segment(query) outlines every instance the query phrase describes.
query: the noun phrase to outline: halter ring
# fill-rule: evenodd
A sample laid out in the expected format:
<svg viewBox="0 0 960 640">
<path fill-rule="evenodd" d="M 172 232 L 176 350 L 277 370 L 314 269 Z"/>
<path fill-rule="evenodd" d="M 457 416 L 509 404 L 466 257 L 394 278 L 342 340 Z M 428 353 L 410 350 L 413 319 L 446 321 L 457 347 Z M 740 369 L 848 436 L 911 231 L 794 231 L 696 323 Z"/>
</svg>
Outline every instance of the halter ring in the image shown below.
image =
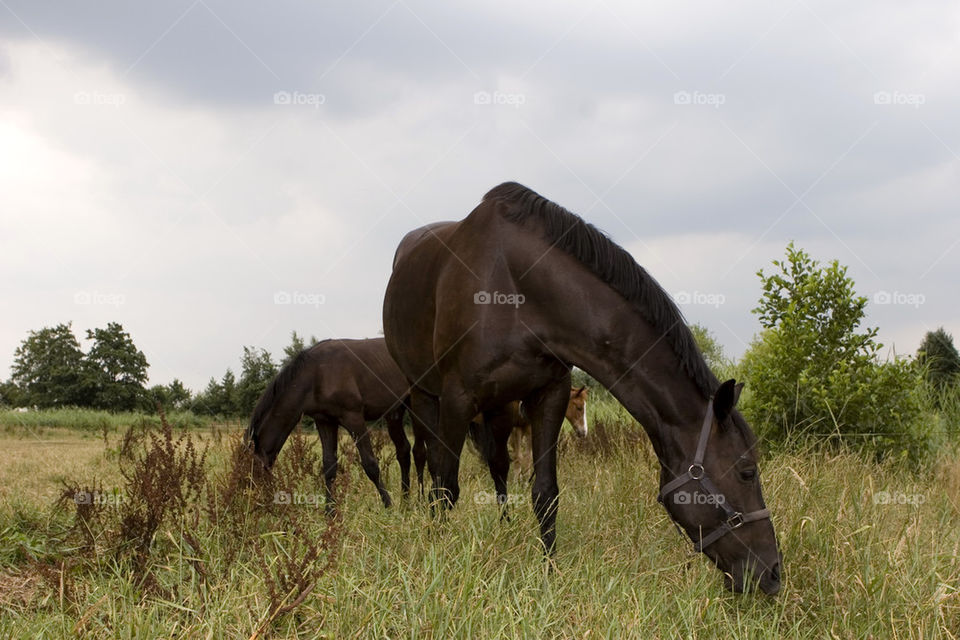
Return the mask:
<svg viewBox="0 0 960 640">
<path fill-rule="evenodd" d="M 688 469 L 688 473 L 693 480 L 699 480 L 703 478 L 705 474 L 705 472 L 702 464 L 695 463 L 690 465 Z"/>
</svg>

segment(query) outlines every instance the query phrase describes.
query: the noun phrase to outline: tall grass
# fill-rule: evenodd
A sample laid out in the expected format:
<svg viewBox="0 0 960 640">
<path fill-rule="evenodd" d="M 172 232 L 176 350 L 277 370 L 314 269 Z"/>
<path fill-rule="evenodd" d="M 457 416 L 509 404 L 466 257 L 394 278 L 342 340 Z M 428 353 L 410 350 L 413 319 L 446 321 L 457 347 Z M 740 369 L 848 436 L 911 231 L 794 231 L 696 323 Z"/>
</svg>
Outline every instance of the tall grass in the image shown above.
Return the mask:
<svg viewBox="0 0 960 640">
<path fill-rule="evenodd" d="M 231 439 L 205 439 L 207 488 L 217 500 L 186 504 L 190 518 L 166 518 L 153 535 L 147 567 L 158 588 L 150 588 L 117 552 L 83 556 L 84 537 L 72 532 L 77 514 L 23 496 L 18 515 L 0 508 L 0 546 L 19 540 L 30 549 L 17 557 L 0 556 L 0 637 L 71 637 L 81 634 L 116 637 L 437 637 L 854 638 L 956 638 L 960 620 L 960 463 L 948 454 L 925 470 L 869 460 L 852 452 L 814 449 L 775 452 L 761 460 L 765 492 L 784 554 L 784 587 L 778 597 L 728 594 L 719 573 L 704 557 L 692 554 L 655 500 L 658 466 L 645 438 L 635 425 L 596 398 L 590 403 L 592 434 L 583 441 L 564 433 L 559 471 L 561 488 L 558 551 L 552 571 L 543 560 L 526 483 L 512 483 L 511 520 L 503 522 L 489 498 L 493 483 L 481 462 L 466 452 L 461 465 L 461 502 L 441 519 L 433 517 L 428 506 L 414 499 L 384 511 L 374 488 L 356 464 L 344 464 L 345 485 L 334 530 L 324 512 L 313 437 L 281 452 L 276 484 L 265 490 L 243 488 Z M 118 470 L 99 477 L 104 491 L 128 491 Z M 91 469 L 120 463 L 107 452 L 91 457 Z M 383 469 L 390 489 L 399 491 L 398 472 L 392 462 Z M 343 439 L 341 456 L 352 460 L 353 444 Z M 292 497 L 280 505 L 270 498 L 280 489 Z"/>
<path fill-rule="evenodd" d="M 131 426 L 146 427 L 156 427 L 161 423 L 156 415 L 133 412 L 111 412 L 82 408 L 58 408 L 20 412 L 13 410 L 0 410 L 0 427 L 61 428 L 73 429 L 81 431 L 99 432 L 105 429 L 114 431 Z M 186 411 L 176 411 L 166 416 L 172 426 L 183 429 L 209 426 L 211 419 Z"/>
</svg>

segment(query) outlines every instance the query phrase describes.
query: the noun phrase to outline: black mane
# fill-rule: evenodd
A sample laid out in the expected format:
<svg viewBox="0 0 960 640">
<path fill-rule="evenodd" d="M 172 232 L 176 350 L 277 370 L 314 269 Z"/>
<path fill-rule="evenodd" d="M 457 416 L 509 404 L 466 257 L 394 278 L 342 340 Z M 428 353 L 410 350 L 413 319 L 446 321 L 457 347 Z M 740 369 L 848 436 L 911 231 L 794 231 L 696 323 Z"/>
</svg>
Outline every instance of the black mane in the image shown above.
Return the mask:
<svg viewBox="0 0 960 640">
<path fill-rule="evenodd" d="M 286 364 L 282 368 L 267 387 L 259 399 L 254 409 L 246 434 L 248 441 L 256 442 L 257 432 L 262 421 L 278 396 L 289 386 L 302 370 L 308 358 L 308 351 L 313 347 L 308 347 L 300 352 Z"/>
<path fill-rule="evenodd" d="M 533 219 L 542 227 L 545 238 L 550 244 L 572 256 L 631 303 L 655 331 L 661 332 L 680 361 L 682 370 L 687 373 L 706 397 L 712 395 L 718 385 L 718 381 L 707 365 L 678 307 L 658 283 L 634 260 L 632 256 L 598 229 L 571 212 L 522 185 L 514 182 L 508 182 L 492 188 L 482 200 L 499 202 L 507 207 L 502 214 L 508 221 L 522 225 Z"/>
</svg>

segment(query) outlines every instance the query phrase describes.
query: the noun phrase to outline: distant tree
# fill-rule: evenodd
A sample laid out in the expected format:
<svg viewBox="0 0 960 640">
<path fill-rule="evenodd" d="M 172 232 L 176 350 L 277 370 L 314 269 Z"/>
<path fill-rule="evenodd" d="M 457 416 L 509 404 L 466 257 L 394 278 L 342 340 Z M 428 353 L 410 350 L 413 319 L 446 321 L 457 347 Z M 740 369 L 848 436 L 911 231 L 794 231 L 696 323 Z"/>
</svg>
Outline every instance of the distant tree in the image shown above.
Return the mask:
<svg viewBox="0 0 960 640">
<path fill-rule="evenodd" d="M 166 386 L 170 404 L 173 408 L 179 410 L 183 410 L 188 408 L 192 398 L 192 394 L 179 379 L 175 378 Z"/>
<path fill-rule="evenodd" d="M 310 337 L 309 342 L 305 342 L 302 336 L 300 336 L 295 330 L 291 332 L 291 343 L 284 348 L 284 357 L 281 366 L 286 364 L 298 354 L 306 348 L 314 346 L 318 343 L 318 339 L 314 336 Z"/>
<path fill-rule="evenodd" d="M 918 360 L 924 368 L 925 376 L 928 382 L 939 391 L 956 384 L 960 379 L 960 354 L 954 344 L 952 337 L 942 327 L 934 331 L 928 331 L 918 351 Z"/>
<path fill-rule="evenodd" d="M 193 411 L 205 415 L 215 416 L 221 415 L 222 395 L 223 397 L 222 387 L 215 378 L 211 377 L 206 388 L 197 395 L 192 405 Z"/>
<path fill-rule="evenodd" d="M 23 400 L 24 395 L 18 386 L 11 380 L 0 382 L 0 406 L 9 407 L 17 407 L 24 406 L 25 402 Z"/>
<path fill-rule="evenodd" d="M 130 336 L 119 323 L 110 322 L 105 329 L 87 330 L 87 339 L 94 341 L 85 358 L 86 368 L 94 384 L 93 406 L 113 411 L 133 410 L 141 403 L 145 390 L 143 386 L 147 379 L 148 362 L 144 353 L 136 348 Z"/>
<path fill-rule="evenodd" d="M 151 412 L 155 410 L 157 402 L 167 410 L 183 410 L 189 407 L 191 399 L 190 391 L 178 379 L 174 379 L 169 385 L 155 385 L 149 388 L 144 396 L 145 401 L 142 404 L 143 410 Z"/>
<path fill-rule="evenodd" d="M 11 380 L 20 393 L 19 401 L 26 405 L 35 405 L 39 407 L 76 406 L 85 406 L 91 403 L 89 390 L 91 381 L 87 379 L 87 372 L 84 366 L 84 357 L 77 339 L 72 332 L 71 323 L 66 323 L 29 332 L 28 336 L 15 351 Z"/>
<path fill-rule="evenodd" d="M 225 416 L 234 416 L 239 414 L 239 400 L 238 389 L 235 376 L 231 369 L 228 368 L 225 373 L 220 382 L 219 387 L 220 396 L 218 402 L 219 414 Z"/>
<path fill-rule="evenodd" d="M 723 379 L 731 367 L 731 363 L 726 357 L 723 352 L 723 348 L 710 331 L 705 327 L 699 324 L 694 323 L 689 327 L 699 348 L 705 359 L 708 365 L 717 377 Z"/>
<path fill-rule="evenodd" d="M 277 373 L 277 366 L 273 362 L 270 354 L 266 350 L 245 346 L 241 361 L 242 370 L 240 379 L 237 386 L 238 410 L 240 415 L 246 416 L 251 414 L 258 399 L 268 384 Z"/>
</svg>

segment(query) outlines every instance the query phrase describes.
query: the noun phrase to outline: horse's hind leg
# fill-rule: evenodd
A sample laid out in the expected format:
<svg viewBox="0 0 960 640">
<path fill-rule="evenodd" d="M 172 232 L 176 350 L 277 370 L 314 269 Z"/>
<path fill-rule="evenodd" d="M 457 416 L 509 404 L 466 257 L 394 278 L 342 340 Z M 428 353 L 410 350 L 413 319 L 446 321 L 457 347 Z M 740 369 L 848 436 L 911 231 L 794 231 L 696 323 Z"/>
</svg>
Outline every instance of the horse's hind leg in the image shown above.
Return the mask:
<svg viewBox="0 0 960 640">
<path fill-rule="evenodd" d="M 360 456 L 361 464 L 367 476 L 376 486 L 385 507 L 391 506 L 392 502 L 390 495 L 383 485 L 380 476 L 379 462 L 373 451 L 370 439 L 370 432 L 361 414 L 349 414 L 342 419 L 343 426 L 349 431 L 355 442 Z"/>
<path fill-rule="evenodd" d="M 556 474 L 557 444 L 566 406 L 569 398 L 569 374 L 560 380 L 556 381 L 534 393 L 525 403 L 531 423 L 533 463 L 535 478 L 531 491 L 534 510 L 540 524 L 541 538 L 546 554 L 552 555 L 555 548 L 556 531 L 555 527 L 559 492 Z"/>
<path fill-rule="evenodd" d="M 409 496 L 410 490 L 410 457 L 411 447 L 404 431 L 403 424 L 404 410 L 402 408 L 393 412 L 386 418 L 388 432 L 395 447 L 397 460 L 401 471 L 401 485 L 403 494 L 405 498 Z"/>
<path fill-rule="evenodd" d="M 322 461 L 325 486 L 325 502 L 327 514 L 332 514 L 335 507 L 335 500 L 333 494 L 333 486 L 338 470 L 337 447 L 338 449 L 337 435 L 338 425 L 333 423 L 314 417 L 322 449 Z"/>
</svg>

